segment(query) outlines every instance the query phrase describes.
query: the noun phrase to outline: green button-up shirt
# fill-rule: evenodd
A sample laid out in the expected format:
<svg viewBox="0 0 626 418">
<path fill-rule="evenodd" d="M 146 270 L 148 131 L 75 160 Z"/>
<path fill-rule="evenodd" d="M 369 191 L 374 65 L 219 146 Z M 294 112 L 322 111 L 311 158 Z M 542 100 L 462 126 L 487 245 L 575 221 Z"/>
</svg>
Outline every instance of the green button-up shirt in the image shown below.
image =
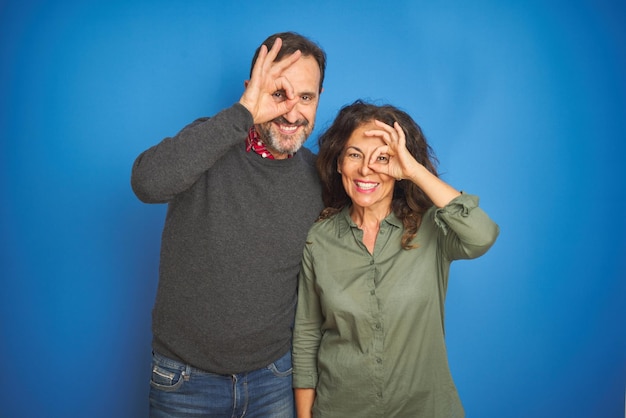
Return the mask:
<svg viewBox="0 0 626 418">
<path fill-rule="evenodd" d="M 462 194 L 444 208 L 431 208 L 425 215 L 413 243 L 419 247 L 409 250 L 401 249 L 402 223 L 393 213 L 381 222 L 373 253 L 369 253 L 362 241 L 363 233 L 350 218 L 348 208 L 328 219 L 314 224 L 309 233 L 302 261 L 293 348 L 294 388 L 317 388 L 313 414 L 314 418 L 345 417 L 439 417 L 443 418 L 464 417 L 464 412 L 449 370 L 444 335 L 444 304 L 451 260 L 476 258 L 486 252 L 496 239 L 500 229 L 478 206 L 478 197 Z"/>
</svg>

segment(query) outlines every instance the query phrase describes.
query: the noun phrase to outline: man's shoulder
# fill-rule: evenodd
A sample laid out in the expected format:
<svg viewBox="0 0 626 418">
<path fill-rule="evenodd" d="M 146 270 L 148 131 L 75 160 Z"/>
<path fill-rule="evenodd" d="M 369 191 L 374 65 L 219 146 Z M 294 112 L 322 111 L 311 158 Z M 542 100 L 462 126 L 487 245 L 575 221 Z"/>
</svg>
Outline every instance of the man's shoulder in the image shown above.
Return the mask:
<svg viewBox="0 0 626 418">
<path fill-rule="evenodd" d="M 230 124 L 234 121 L 240 121 L 247 126 L 252 124 L 252 117 L 245 107 L 237 103 L 233 105 L 223 109 L 217 113 L 211 116 L 204 116 L 196 118 L 195 120 L 183 128 L 186 129 L 206 122 L 212 119 L 216 124 Z"/>
<path fill-rule="evenodd" d="M 304 161 L 308 164 L 314 166 L 317 158 L 317 155 L 315 154 L 309 149 L 305 147 L 301 147 L 296 154 L 297 155 Z"/>
<path fill-rule="evenodd" d="M 194 126 L 205 122 L 209 120 L 211 118 L 207 116 L 203 116 L 205 117 L 200 117 L 196 119 L 192 122 L 185 126 L 185 128 L 193 127 Z"/>
</svg>

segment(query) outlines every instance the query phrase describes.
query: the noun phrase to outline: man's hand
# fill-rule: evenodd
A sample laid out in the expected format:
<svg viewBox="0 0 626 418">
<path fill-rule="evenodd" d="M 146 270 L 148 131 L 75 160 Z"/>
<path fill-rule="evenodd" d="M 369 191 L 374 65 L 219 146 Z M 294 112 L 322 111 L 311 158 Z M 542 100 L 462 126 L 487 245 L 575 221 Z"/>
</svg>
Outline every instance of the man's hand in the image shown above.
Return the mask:
<svg viewBox="0 0 626 418">
<path fill-rule="evenodd" d="M 301 56 L 301 52 L 297 51 L 277 62 L 273 62 L 282 46 L 282 40 L 277 37 L 269 53 L 266 46 L 262 45 L 251 74 L 251 79 L 246 82 L 246 88 L 239 102 L 251 112 L 255 124 L 267 122 L 290 111 L 298 101 L 291 84 L 282 74 L 284 70 L 297 61 Z"/>
</svg>

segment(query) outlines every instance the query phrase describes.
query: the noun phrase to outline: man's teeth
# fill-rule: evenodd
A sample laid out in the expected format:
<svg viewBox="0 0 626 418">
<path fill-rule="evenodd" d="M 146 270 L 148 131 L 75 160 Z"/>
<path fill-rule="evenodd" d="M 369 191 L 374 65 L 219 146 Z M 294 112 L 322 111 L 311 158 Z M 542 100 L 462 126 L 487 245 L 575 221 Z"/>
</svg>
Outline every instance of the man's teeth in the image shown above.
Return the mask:
<svg viewBox="0 0 626 418">
<path fill-rule="evenodd" d="M 370 183 L 356 182 L 356 183 L 359 188 L 367 190 L 375 188 L 378 184 L 379 183 Z"/>
<path fill-rule="evenodd" d="M 287 126 L 288 125 L 280 125 L 280 129 L 283 131 L 293 132 L 297 130 L 298 128 L 298 126 L 296 124 L 295 126 L 291 125 Z"/>
</svg>

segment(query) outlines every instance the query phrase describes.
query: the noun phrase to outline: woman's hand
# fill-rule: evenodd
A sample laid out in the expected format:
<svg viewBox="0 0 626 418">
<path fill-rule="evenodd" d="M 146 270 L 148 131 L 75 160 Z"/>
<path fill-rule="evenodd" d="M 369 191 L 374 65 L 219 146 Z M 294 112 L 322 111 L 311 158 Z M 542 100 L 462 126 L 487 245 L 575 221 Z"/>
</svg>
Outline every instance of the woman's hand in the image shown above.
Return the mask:
<svg viewBox="0 0 626 418">
<path fill-rule="evenodd" d="M 316 394 L 315 389 L 311 388 L 294 388 L 294 396 L 297 415 L 297 418 L 312 418 L 312 409 Z"/>
<path fill-rule="evenodd" d="M 369 162 L 369 167 L 379 173 L 386 174 L 393 177 L 397 180 L 410 178 L 421 165 L 414 158 L 406 147 L 406 138 L 402 127 L 395 121 L 393 127 L 377 120 L 373 122 L 381 129 L 374 129 L 363 132 L 366 136 L 382 138 L 386 145 L 380 147 L 373 153 Z"/>
<path fill-rule="evenodd" d="M 438 207 L 443 207 L 461 193 L 429 171 L 413 157 L 406 146 L 406 138 L 404 132 L 399 124 L 395 121 L 393 127 L 376 120 L 375 125 L 381 128 L 365 131 L 365 135 L 382 139 L 387 144 L 378 148 L 372 155 L 369 166 L 374 171 L 392 176 L 397 180 L 408 180 L 417 185 L 432 201 Z"/>
</svg>

